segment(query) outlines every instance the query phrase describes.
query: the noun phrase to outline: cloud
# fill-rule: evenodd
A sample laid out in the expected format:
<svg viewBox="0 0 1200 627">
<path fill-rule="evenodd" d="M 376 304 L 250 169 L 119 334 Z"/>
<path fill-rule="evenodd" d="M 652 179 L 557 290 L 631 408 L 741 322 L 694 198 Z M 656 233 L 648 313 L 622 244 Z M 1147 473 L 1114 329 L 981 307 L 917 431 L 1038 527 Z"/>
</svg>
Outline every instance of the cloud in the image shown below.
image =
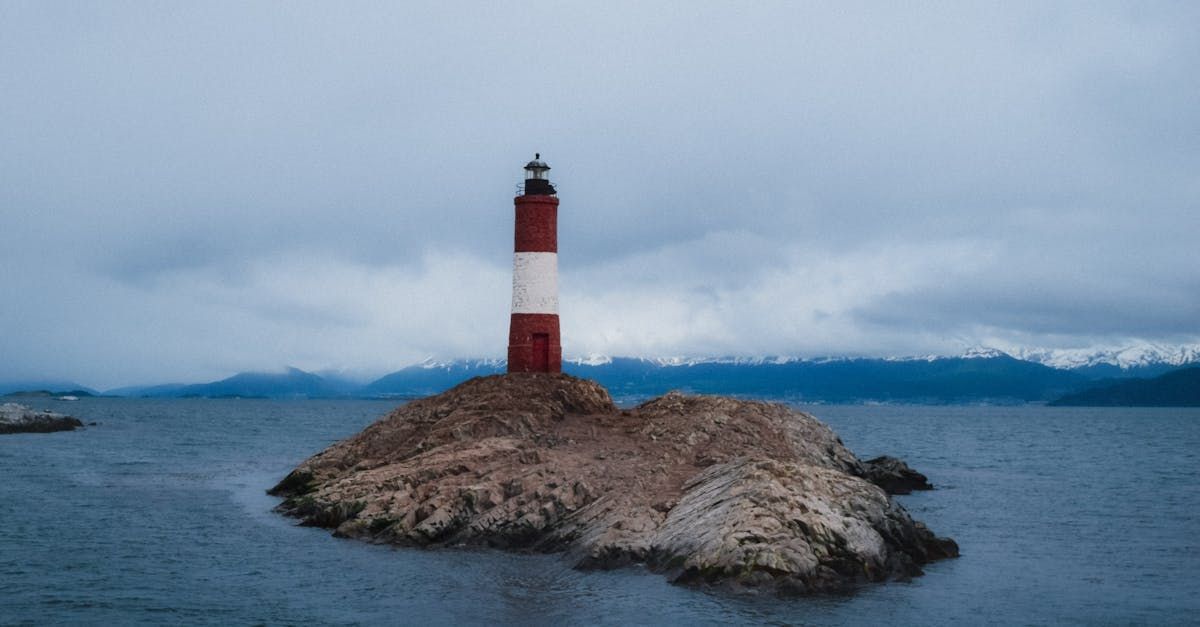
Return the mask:
<svg viewBox="0 0 1200 627">
<path fill-rule="evenodd" d="M 341 366 L 383 370 L 431 355 L 502 355 L 508 302 L 513 188 L 533 151 L 546 155 L 561 193 L 560 234 L 565 344 L 580 353 L 931 353 L 989 341 L 1073 346 L 1135 338 L 1165 342 L 1196 339 L 1200 267 L 1190 262 L 1200 222 L 1200 90 L 1199 8 L 1186 4 L 951 5 L 932 8 L 847 4 L 679 4 L 454 6 L 359 5 L 352 10 L 302 4 L 283 16 L 267 5 L 226 4 L 84 7 L 38 3 L 0 6 L 0 297 L 1 376 L 71 374 L 89 383 L 216 377 L 244 368 Z"/>
<path fill-rule="evenodd" d="M 854 315 L 860 306 L 932 286 L 948 277 L 972 275 L 990 256 L 985 247 L 969 241 L 950 241 L 918 246 L 863 247 L 836 253 L 787 245 L 775 252 L 776 263 L 762 265 L 749 274 L 719 267 L 719 258 L 711 237 L 647 257 L 634 257 L 564 278 L 564 334 L 574 340 L 566 349 L 580 353 L 603 352 L 618 354 L 689 355 L 786 354 L 874 354 L 921 350 L 930 340 L 907 329 L 876 330 L 865 328 Z M 688 281 L 663 281 L 658 274 L 677 275 L 676 266 L 695 267 L 694 255 L 707 255 L 711 273 L 693 273 Z M 749 256 L 762 249 L 752 244 L 738 253 Z M 948 338 L 940 339 L 939 348 L 947 346 Z"/>
<path fill-rule="evenodd" d="M 14 366 L 45 372 L 62 372 L 100 386 L 146 381 L 157 382 L 228 376 L 237 370 L 275 368 L 284 363 L 307 369 L 348 368 L 378 375 L 433 355 L 476 354 L 481 346 L 502 345 L 507 337 L 510 269 L 484 265 L 476 257 L 452 252 L 427 256 L 411 267 L 362 265 L 333 258 L 289 255 L 250 262 L 233 281 L 220 270 L 190 269 L 161 274 L 152 285 L 134 285 L 101 278 L 58 286 L 56 293 L 5 311 L 4 328 L 46 328 L 45 333 L 5 335 L 5 353 L 25 355 L 24 364 L 7 361 L 0 377 L 19 374 Z"/>
</svg>

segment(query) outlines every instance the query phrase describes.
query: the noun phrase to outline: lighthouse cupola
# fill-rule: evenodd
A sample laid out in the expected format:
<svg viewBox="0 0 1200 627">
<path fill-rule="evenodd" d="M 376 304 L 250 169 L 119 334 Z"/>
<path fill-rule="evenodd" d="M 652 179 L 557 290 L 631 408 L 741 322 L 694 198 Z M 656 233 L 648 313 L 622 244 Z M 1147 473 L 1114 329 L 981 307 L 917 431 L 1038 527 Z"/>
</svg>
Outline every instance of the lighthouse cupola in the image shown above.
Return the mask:
<svg viewBox="0 0 1200 627">
<path fill-rule="evenodd" d="M 556 191 L 548 179 L 547 172 L 551 169 L 550 166 L 540 159 L 540 153 L 535 153 L 535 159 L 526 164 L 524 168 L 526 172 L 524 188 L 525 195 L 555 195 Z"/>
</svg>

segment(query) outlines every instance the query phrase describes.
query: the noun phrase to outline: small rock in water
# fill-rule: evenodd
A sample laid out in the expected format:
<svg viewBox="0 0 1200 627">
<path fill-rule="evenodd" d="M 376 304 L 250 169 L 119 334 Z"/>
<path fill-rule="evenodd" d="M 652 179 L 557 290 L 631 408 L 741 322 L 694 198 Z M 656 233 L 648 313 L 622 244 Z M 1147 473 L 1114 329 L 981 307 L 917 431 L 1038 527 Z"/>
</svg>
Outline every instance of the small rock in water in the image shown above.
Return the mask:
<svg viewBox="0 0 1200 627">
<path fill-rule="evenodd" d="M 928 481 L 926 476 L 912 469 L 902 460 L 889 456 L 882 456 L 863 462 L 864 468 L 863 477 L 882 488 L 890 494 L 908 494 L 915 490 L 932 490 L 933 486 Z"/>
<path fill-rule="evenodd" d="M 0 404 L 0 434 L 25 433 L 44 433 L 73 430 L 78 427 L 82 427 L 83 423 L 76 418 L 48 411 L 34 410 L 22 405 L 14 403 Z"/>
</svg>

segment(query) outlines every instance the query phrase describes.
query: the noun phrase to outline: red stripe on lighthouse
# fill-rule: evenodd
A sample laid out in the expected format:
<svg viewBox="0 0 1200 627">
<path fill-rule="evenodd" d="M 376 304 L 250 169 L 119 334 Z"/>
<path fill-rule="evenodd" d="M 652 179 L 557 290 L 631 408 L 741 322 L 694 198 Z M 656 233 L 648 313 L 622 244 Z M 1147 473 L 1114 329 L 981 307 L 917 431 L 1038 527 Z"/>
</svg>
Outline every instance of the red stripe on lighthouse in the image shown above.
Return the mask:
<svg viewBox="0 0 1200 627">
<path fill-rule="evenodd" d="M 517 314 L 511 314 L 508 354 L 508 372 L 560 372 L 562 356 L 558 314 Z M 538 340 L 544 336 L 545 344 Z M 539 350 L 545 353 L 538 354 Z"/>
<path fill-rule="evenodd" d="M 557 252 L 557 237 L 556 233 L 558 198 L 551 196 L 526 196 L 515 197 L 516 214 L 515 235 L 515 252 Z"/>
</svg>

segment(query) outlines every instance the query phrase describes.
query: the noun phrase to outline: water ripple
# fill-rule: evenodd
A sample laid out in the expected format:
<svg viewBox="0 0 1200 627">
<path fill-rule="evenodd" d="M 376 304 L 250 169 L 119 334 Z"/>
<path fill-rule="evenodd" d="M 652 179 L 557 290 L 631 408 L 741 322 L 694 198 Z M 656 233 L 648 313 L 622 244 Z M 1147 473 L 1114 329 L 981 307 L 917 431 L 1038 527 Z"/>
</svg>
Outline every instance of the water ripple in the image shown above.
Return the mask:
<svg viewBox="0 0 1200 627">
<path fill-rule="evenodd" d="M 1194 505 L 1200 500 L 1196 450 L 1200 450 L 1200 411 L 1005 407 L 820 406 L 807 409 L 831 424 L 860 456 L 897 455 L 928 475 L 939 490 L 899 497 L 901 503 L 938 532 L 958 539 L 965 557 L 932 565 L 914 582 L 867 588 L 851 595 L 801 599 L 743 598 L 671 586 L 640 567 L 611 572 L 577 572 L 562 557 L 461 550 L 439 551 L 404 550 L 334 539 L 326 531 L 298 527 L 270 511 L 277 501 L 263 492 L 305 456 L 357 431 L 390 409 L 391 403 L 363 401 L 136 400 L 92 399 L 73 405 L 79 415 L 103 424 L 76 433 L 0 440 L 0 624 L 88 623 L 147 624 L 650 624 L 936 624 L 1187 623 L 1200 611 L 1200 588 L 1192 574 L 1200 558 L 1200 526 Z"/>
</svg>

